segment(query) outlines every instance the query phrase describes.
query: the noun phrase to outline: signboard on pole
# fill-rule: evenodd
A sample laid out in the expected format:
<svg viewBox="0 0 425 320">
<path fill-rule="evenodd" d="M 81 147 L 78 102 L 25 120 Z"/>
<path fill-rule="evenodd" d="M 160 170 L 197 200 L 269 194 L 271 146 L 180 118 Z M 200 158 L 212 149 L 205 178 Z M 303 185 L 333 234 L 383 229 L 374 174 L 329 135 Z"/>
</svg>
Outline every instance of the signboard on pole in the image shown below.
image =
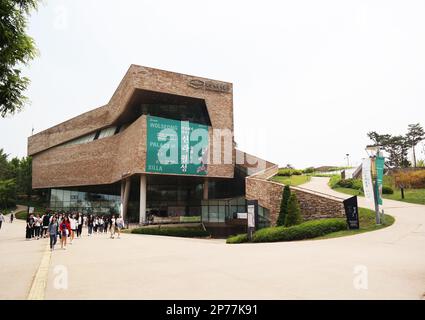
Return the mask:
<svg viewBox="0 0 425 320">
<path fill-rule="evenodd" d="M 28 209 L 29 214 L 33 214 L 34 212 L 34 207 L 29 207 L 29 211 Z"/>
<path fill-rule="evenodd" d="M 378 156 L 375 161 L 376 174 L 377 180 L 376 188 L 377 188 L 376 192 L 377 196 L 378 204 L 381 205 L 383 204 L 382 195 L 383 179 L 385 158 L 380 156 Z"/>
<path fill-rule="evenodd" d="M 346 216 L 347 222 L 349 229 L 359 229 L 359 220 L 358 207 L 357 196 L 353 196 L 353 197 L 347 199 L 343 201 Z"/>
<path fill-rule="evenodd" d="M 255 206 L 254 204 L 251 204 L 247 205 L 247 213 L 248 227 L 251 228 L 255 228 Z"/>
<path fill-rule="evenodd" d="M 249 240 L 251 240 L 257 224 L 258 214 L 258 200 L 248 200 L 247 203 L 247 226 L 248 236 Z"/>
<path fill-rule="evenodd" d="M 368 201 L 372 202 L 374 201 L 374 197 L 373 184 L 371 172 L 371 162 L 370 158 L 365 158 L 367 159 L 363 159 L 362 166 L 362 176 L 363 188 L 365 197 Z"/>
<path fill-rule="evenodd" d="M 152 116 L 147 116 L 147 143 L 146 166 L 146 172 L 199 175 L 207 175 L 208 145 L 208 126 L 192 122 L 175 120 Z"/>
</svg>

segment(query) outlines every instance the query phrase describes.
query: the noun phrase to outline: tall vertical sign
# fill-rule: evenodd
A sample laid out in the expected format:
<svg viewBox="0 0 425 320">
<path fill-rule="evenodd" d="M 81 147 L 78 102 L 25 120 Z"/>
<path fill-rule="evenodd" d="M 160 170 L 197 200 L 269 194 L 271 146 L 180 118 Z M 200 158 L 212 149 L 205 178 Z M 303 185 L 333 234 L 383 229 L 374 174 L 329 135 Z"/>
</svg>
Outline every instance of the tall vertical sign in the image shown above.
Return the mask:
<svg viewBox="0 0 425 320">
<path fill-rule="evenodd" d="M 371 172 L 371 162 L 370 158 L 364 158 L 362 164 L 362 176 L 363 188 L 365 197 L 368 201 L 373 202 L 374 200 L 374 194 L 372 177 Z"/>
<path fill-rule="evenodd" d="M 375 161 L 376 175 L 376 193 L 379 206 L 383 204 L 382 195 L 383 180 L 384 170 L 384 165 L 385 161 L 384 157 L 378 156 Z"/>
</svg>

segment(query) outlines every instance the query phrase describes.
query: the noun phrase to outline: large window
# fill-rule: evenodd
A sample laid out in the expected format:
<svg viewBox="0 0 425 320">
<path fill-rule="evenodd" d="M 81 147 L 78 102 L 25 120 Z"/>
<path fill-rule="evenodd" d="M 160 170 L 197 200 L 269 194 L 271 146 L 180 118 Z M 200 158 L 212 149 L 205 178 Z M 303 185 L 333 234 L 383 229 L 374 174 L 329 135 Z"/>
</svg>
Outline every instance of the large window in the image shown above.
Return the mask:
<svg viewBox="0 0 425 320">
<path fill-rule="evenodd" d="M 120 206 L 120 196 L 114 195 L 103 194 L 60 189 L 51 189 L 50 200 L 50 209 L 57 211 L 77 211 L 82 213 L 105 214 L 118 214 Z"/>
</svg>

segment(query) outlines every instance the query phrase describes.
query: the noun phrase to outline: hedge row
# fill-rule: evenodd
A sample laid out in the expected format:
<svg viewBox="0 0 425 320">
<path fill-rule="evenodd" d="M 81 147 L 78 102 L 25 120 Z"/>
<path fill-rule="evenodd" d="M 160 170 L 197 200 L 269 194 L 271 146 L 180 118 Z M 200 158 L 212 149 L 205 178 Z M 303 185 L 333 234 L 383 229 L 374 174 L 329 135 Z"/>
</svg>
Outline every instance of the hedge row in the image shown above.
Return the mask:
<svg viewBox="0 0 425 320">
<path fill-rule="evenodd" d="M 301 170 L 285 168 L 281 168 L 280 170 L 279 168 L 277 175 L 280 176 L 287 176 L 298 175 L 302 175 L 303 171 Z"/>
<path fill-rule="evenodd" d="M 255 232 L 253 236 L 253 242 L 267 242 L 290 241 L 308 239 L 319 237 L 330 233 L 347 229 L 347 225 L 345 219 L 339 218 L 331 218 L 327 219 L 315 220 L 305 222 L 291 227 L 272 227 L 261 229 Z M 226 240 L 228 244 L 247 242 L 248 240 L 247 236 L 243 234 L 230 237 Z"/>
<path fill-rule="evenodd" d="M 360 179 L 342 179 L 338 176 L 340 175 L 336 175 L 331 177 L 329 184 L 331 188 L 335 188 L 339 187 L 343 188 L 347 188 L 360 191 L 363 192 L 363 187 L 362 180 Z M 385 194 L 393 194 L 394 190 L 389 186 L 388 185 L 384 185 L 382 189 L 382 193 Z"/>
<path fill-rule="evenodd" d="M 137 228 L 132 230 L 131 233 L 137 234 L 158 235 L 166 236 L 183 237 L 188 237 L 186 238 L 195 237 L 209 237 L 210 235 L 209 233 L 201 228 L 173 227 L 149 227 L 145 228 Z"/>
</svg>

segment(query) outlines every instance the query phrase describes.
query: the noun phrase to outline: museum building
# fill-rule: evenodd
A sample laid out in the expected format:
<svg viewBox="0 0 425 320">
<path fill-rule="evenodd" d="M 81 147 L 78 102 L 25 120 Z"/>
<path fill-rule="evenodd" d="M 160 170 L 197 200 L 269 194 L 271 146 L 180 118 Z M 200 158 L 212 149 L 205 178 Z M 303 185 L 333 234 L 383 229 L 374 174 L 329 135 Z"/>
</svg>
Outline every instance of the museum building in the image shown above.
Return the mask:
<svg viewBox="0 0 425 320">
<path fill-rule="evenodd" d="M 255 186 L 248 191 L 247 178 L 268 177 L 276 173 L 277 165 L 258 158 L 236 149 L 233 137 L 233 88 L 231 83 L 139 66 L 132 64 L 108 103 L 29 137 L 28 142 L 28 154 L 33 160 L 33 189 L 48 189 L 51 210 L 70 211 L 107 215 L 122 213 L 126 222 L 143 224 L 147 222 L 153 223 L 182 222 L 225 223 L 242 217 L 246 211 L 247 199 L 259 199 L 258 222 L 261 226 L 270 225 L 275 219 L 279 193 L 273 204 L 262 193 L 264 188 L 259 185 L 257 193 Z"/>
</svg>

